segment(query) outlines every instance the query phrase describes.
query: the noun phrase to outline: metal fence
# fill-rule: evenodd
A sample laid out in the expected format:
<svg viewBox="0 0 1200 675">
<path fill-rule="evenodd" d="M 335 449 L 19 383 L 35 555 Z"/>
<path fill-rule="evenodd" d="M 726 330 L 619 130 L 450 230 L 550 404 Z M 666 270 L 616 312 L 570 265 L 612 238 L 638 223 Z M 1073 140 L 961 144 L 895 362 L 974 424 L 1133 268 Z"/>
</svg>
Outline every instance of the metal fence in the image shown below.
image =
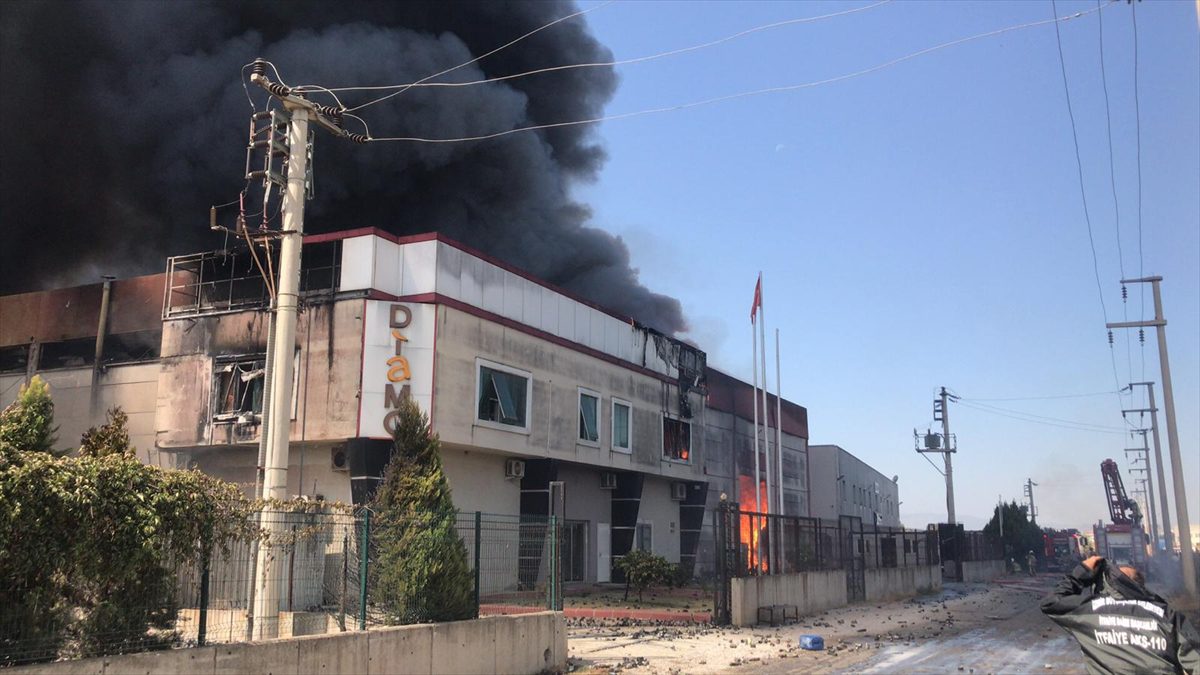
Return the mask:
<svg viewBox="0 0 1200 675">
<path fill-rule="evenodd" d="M 562 608 L 563 545 L 571 546 L 565 527 L 552 516 L 515 516 L 459 512 L 447 516 L 389 520 L 363 508 L 352 513 L 255 513 L 257 535 L 217 549 L 206 558 L 179 565 L 164 560 L 157 579 L 134 579 L 123 587 L 104 589 L 86 602 L 70 584 L 61 584 L 49 595 L 0 581 L 0 665 L 167 648 L 366 629 L 370 626 L 458 619 Z M 108 617 L 122 618 L 109 631 L 98 624 Z"/>
</svg>

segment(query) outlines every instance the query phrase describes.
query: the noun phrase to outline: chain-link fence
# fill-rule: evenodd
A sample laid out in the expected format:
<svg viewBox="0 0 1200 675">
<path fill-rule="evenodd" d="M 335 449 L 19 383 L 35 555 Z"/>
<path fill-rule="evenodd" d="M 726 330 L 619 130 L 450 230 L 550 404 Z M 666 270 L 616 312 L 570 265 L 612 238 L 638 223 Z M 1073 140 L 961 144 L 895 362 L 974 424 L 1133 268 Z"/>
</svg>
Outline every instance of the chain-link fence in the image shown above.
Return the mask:
<svg viewBox="0 0 1200 675">
<path fill-rule="evenodd" d="M 457 512 L 441 516 L 389 518 L 361 508 L 352 513 L 322 512 L 261 512 L 252 516 L 257 534 L 218 548 L 183 565 L 165 561 L 145 568 L 149 573 L 112 588 L 78 589 L 64 578 L 57 583 L 23 584 L 0 580 L 0 665 L 198 645 L 359 630 L 375 625 L 466 619 L 484 615 L 561 609 L 564 528 L 555 518 Z"/>
</svg>

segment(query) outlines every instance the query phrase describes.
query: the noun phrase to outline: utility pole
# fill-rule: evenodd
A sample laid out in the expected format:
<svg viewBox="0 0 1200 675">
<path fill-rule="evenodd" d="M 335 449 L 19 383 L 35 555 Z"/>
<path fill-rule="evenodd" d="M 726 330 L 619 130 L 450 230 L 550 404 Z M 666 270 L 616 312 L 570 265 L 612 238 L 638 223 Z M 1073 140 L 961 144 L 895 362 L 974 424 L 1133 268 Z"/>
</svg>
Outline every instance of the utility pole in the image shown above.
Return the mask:
<svg viewBox="0 0 1200 675">
<path fill-rule="evenodd" d="M 929 433 L 925 435 L 923 448 L 919 441 L 919 436 L 914 428 L 914 440 L 917 452 L 922 453 L 935 453 L 942 454 L 944 459 L 944 469 L 943 473 L 946 483 L 947 522 L 951 525 L 956 524 L 953 485 L 953 479 L 952 454 L 956 452 L 956 446 L 950 432 L 948 413 L 948 401 L 957 400 L 956 396 L 948 393 L 945 387 L 941 387 L 939 398 L 933 402 L 934 416 L 934 421 L 942 421 L 943 430 L 940 440 L 936 434 Z"/>
<path fill-rule="evenodd" d="M 1024 495 L 1028 498 L 1030 522 L 1036 526 L 1036 517 L 1037 513 L 1034 500 L 1034 493 L 1033 488 L 1039 484 L 1033 482 L 1031 478 L 1028 478 L 1024 487 Z"/>
<path fill-rule="evenodd" d="M 1172 468 L 1175 503 L 1181 550 L 1180 560 L 1183 579 L 1188 596 L 1193 600 L 1200 599 L 1200 593 L 1197 588 L 1196 573 L 1182 462 L 1180 452 L 1165 330 L 1167 322 L 1163 316 L 1160 284 L 1162 280 L 1161 275 L 1136 279 L 1122 280 L 1121 284 L 1134 283 L 1148 283 L 1152 285 L 1155 313 L 1155 318 L 1151 321 L 1120 322 L 1106 323 L 1107 328 L 1156 327 L 1167 428 L 1168 442 Z"/>
<path fill-rule="evenodd" d="M 1136 429 L 1132 433 L 1141 433 L 1143 443 L 1141 448 L 1126 448 L 1125 452 L 1127 456 L 1131 453 L 1138 455 L 1130 464 L 1129 473 L 1140 472 L 1144 475 L 1137 480 L 1145 485 L 1144 491 L 1150 519 L 1151 554 L 1153 555 L 1157 548 L 1158 534 L 1156 508 L 1154 501 L 1154 491 L 1149 458 L 1149 450 L 1147 439 L 1147 429 Z M 1141 469 L 1134 466 L 1140 458 L 1144 465 Z"/>
<path fill-rule="evenodd" d="M 257 552 L 253 615 L 253 634 L 256 641 L 277 637 L 283 557 L 271 544 L 284 529 L 284 513 L 271 508 L 270 501 L 287 499 L 292 384 L 294 376 L 293 367 L 299 299 L 300 266 L 304 224 L 304 211 L 308 188 L 310 140 L 309 131 L 310 121 L 342 137 L 350 137 L 337 123 L 341 111 L 317 105 L 280 84 L 271 82 L 265 75 L 265 62 L 256 59 L 250 81 L 268 91 L 280 101 L 290 117 L 287 134 L 288 156 L 280 238 L 279 275 L 272 323 L 274 340 L 269 362 L 272 367 L 266 376 L 271 397 L 266 401 L 268 426 L 264 429 L 266 452 L 261 498 L 269 503 L 263 510 L 260 526 L 269 535 Z"/>
<path fill-rule="evenodd" d="M 1151 428 L 1154 446 L 1155 465 L 1157 484 L 1159 488 L 1158 498 L 1159 502 L 1159 511 L 1162 520 L 1163 550 L 1170 552 L 1174 550 L 1174 538 L 1172 532 L 1171 520 L 1159 432 L 1153 382 L 1135 382 L 1127 387 L 1132 391 L 1133 386 L 1147 386 L 1149 408 L 1122 410 L 1123 415 L 1134 412 L 1142 414 L 1149 413 L 1151 417 Z"/>
</svg>

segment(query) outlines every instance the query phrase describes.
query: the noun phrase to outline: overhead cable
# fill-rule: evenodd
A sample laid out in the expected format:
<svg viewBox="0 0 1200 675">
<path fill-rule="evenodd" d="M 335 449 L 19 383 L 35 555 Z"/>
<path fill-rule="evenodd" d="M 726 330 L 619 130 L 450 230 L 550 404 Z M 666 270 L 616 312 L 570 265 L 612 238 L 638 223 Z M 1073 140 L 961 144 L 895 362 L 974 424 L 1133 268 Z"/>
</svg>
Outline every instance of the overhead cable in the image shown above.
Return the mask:
<svg viewBox="0 0 1200 675">
<path fill-rule="evenodd" d="M 942 43 L 868 68 L 834 77 L 798 84 L 765 88 L 720 96 L 693 102 L 581 120 L 527 126 L 474 136 L 453 138 L 393 137 L 369 138 L 368 142 L 409 142 L 444 143 L 481 141 L 527 131 L 583 125 L 688 109 L 748 97 L 806 89 L 852 79 L 876 72 L 933 52 L 977 40 L 1019 30 L 1067 21 L 1094 13 L 1120 0 L 1111 0 L 1099 9 L 1086 10 L 1055 19 L 1042 20 L 1011 26 Z"/>
<path fill-rule="evenodd" d="M 428 82 L 424 80 L 407 84 L 331 88 L 324 91 L 362 91 L 404 89 L 415 87 L 464 87 L 499 82 L 547 73 L 584 68 L 611 67 L 640 63 L 700 50 L 720 45 L 754 33 L 792 25 L 810 23 L 869 10 L 891 2 L 893 0 L 880 0 L 872 4 L 822 15 L 784 20 L 753 27 L 713 41 L 645 56 L 612 61 L 569 64 L 547 67 L 514 74 L 463 82 Z M 358 107 L 364 107 L 378 101 L 372 101 Z"/>
</svg>

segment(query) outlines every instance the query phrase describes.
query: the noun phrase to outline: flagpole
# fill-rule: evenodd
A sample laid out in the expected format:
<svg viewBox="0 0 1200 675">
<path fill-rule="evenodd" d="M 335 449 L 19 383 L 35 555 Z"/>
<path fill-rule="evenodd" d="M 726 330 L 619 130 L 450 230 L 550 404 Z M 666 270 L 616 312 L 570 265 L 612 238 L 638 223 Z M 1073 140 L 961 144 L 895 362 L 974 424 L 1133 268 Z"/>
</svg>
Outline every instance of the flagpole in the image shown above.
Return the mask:
<svg viewBox="0 0 1200 675">
<path fill-rule="evenodd" d="M 754 435 L 754 479 L 755 511 L 761 513 L 761 501 L 759 488 L 760 476 L 760 460 L 759 456 L 760 444 L 758 417 L 758 392 L 757 319 L 756 315 L 752 315 L 752 350 L 753 384 L 754 389 L 752 399 L 753 405 Z"/>
<path fill-rule="evenodd" d="M 777 385 L 776 416 L 776 438 L 777 470 L 778 514 L 784 514 L 783 486 L 782 437 L 782 420 L 781 411 L 782 391 L 780 361 L 780 347 L 779 328 L 775 330 L 776 344 L 776 381 Z"/>
<path fill-rule="evenodd" d="M 766 510 L 768 514 L 772 512 L 771 479 L 770 428 L 767 389 L 768 385 L 767 380 L 765 330 L 765 293 L 762 289 L 762 275 L 760 271 L 760 294 L 759 321 L 760 354 L 762 374 L 762 399 L 763 421 L 763 446 L 767 470 L 766 482 L 767 500 Z M 769 558 L 774 559 L 772 552 L 776 549 L 776 543 L 771 541 L 769 551 Z M 768 532 L 771 531 L 771 522 L 768 518 Z M 777 567 L 773 564 L 770 571 L 775 572 Z"/>
</svg>

